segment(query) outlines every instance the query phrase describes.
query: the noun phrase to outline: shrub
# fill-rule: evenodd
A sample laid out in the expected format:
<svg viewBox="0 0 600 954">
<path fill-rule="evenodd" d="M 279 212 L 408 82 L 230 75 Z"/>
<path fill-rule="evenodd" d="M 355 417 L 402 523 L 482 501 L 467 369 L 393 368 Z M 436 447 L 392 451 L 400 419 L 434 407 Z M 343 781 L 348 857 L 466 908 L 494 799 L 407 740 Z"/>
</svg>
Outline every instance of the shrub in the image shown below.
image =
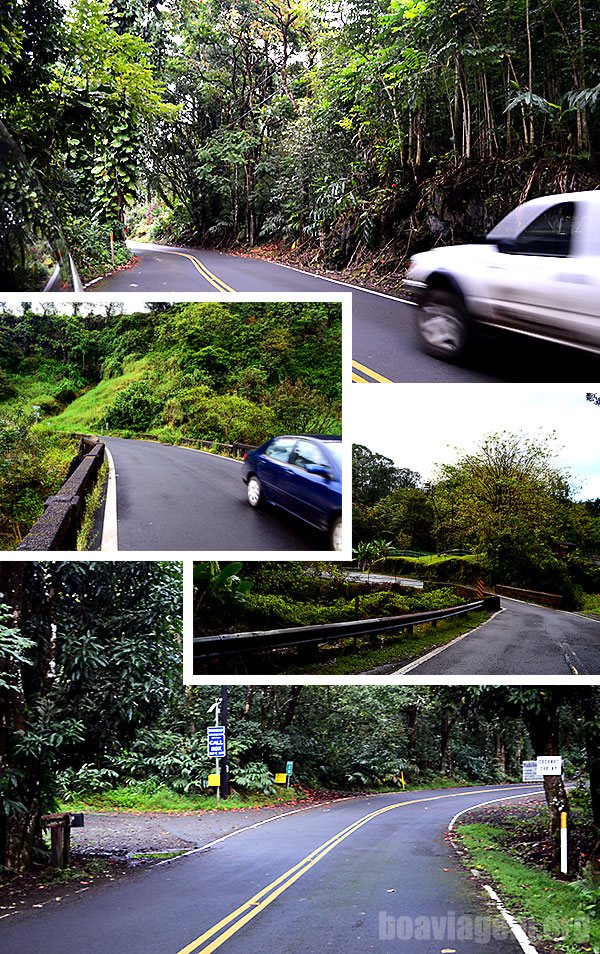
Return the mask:
<svg viewBox="0 0 600 954">
<path fill-rule="evenodd" d="M 120 391 L 112 404 L 107 410 L 105 415 L 112 430 L 129 428 L 129 429 L 140 432 L 148 429 L 162 409 L 163 402 L 146 381 L 140 381 L 129 385 Z"/>
</svg>

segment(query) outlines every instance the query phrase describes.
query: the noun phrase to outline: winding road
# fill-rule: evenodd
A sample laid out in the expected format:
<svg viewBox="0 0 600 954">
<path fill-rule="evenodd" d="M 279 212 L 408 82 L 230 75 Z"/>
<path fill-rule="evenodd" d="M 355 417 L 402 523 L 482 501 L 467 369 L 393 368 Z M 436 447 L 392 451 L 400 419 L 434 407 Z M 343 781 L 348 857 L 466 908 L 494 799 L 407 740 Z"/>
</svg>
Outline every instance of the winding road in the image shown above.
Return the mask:
<svg viewBox="0 0 600 954">
<path fill-rule="evenodd" d="M 600 620 L 502 597 L 502 610 L 481 626 L 430 655 L 397 671 L 399 675 L 429 676 L 434 675 L 555 675 L 564 676 L 600 674 Z"/>
<path fill-rule="evenodd" d="M 5 954 L 208 954 L 220 949 L 226 954 L 260 954 L 277 949 L 289 954 L 363 954 L 368 951 L 412 950 L 432 954 L 448 949 L 465 954 L 480 954 L 484 931 L 493 941 L 494 954 L 520 954 L 519 944 L 484 892 L 481 880 L 473 878 L 461 865 L 446 838 L 447 826 L 454 814 L 492 799 L 508 805 L 513 797 L 530 792 L 540 799 L 540 786 L 514 785 L 390 794 L 348 799 L 286 814 L 266 824 L 248 828 L 176 860 L 133 872 L 124 880 L 91 888 L 38 910 L 32 909 L 0 920 L 0 946 Z"/>
<path fill-rule="evenodd" d="M 167 550 L 184 551 L 259 551 L 270 550 L 323 551 L 329 548 L 328 538 L 275 508 L 253 509 L 248 505 L 239 461 L 187 448 L 160 444 L 156 442 L 103 437 L 114 463 L 116 479 L 116 506 L 118 549 L 130 551 Z M 103 545 L 102 549 L 114 549 L 114 544 Z"/>
<path fill-rule="evenodd" d="M 484 341 L 467 363 L 452 365 L 426 355 L 420 351 L 415 332 L 415 306 L 406 299 L 347 284 L 265 260 L 212 251 L 135 243 L 129 243 L 139 261 L 132 268 L 119 271 L 90 286 L 88 290 L 96 292 L 198 292 L 202 293 L 263 292 L 285 293 L 302 292 L 352 292 L 353 318 L 353 380 L 358 383 L 420 382 L 499 382 L 600 381 L 600 359 L 533 340 L 495 337 Z"/>
</svg>

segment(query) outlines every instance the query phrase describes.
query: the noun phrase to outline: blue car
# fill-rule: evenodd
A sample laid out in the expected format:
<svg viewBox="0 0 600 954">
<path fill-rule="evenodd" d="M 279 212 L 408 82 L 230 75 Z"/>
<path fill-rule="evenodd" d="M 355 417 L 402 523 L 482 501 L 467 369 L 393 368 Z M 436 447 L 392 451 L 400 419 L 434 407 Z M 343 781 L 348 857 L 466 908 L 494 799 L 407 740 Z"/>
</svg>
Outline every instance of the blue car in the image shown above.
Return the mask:
<svg viewBox="0 0 600 954">
<path fill-rule="evenodd" d="M 247 453 L 243 458 L 242 478 L 247 487 L 248 501 L 252 507 L 259 507 L 263 502 L 273 504 L 281 508 L 329 535 L 331 549 L 338 551 L 342 549 L 342 535 L 341 438 L 333 436 L 290 435 L 273 438 L 255 450 Z"/>
</svg>

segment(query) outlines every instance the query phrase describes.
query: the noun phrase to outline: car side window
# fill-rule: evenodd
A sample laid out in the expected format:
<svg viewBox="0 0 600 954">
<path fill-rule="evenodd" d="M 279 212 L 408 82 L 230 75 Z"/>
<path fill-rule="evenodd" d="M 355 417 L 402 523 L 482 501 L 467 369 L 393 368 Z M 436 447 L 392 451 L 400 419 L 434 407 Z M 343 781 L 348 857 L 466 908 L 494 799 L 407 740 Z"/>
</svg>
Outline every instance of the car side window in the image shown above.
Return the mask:
<svg viewBox="0 0 600 954">
<path fill-rule="evenodd" d="M 520 254 L 565 257 L 569 256 L 574 223 L 575 207 L 574 202 L 564 202 L 553 206 L 542 213 L 519 235 L 515 242 L 515 251 Z"/>
<path fill-rule="evenodd" d="M 298 440 L 294 457 L 293 463 L 305 469 L 310 465 L 316 465 L 327 466 L 327 462 L 325 457 L 318 445 L 308 440 Z"/>
<path fill-rule="evenodd" d="M 266 457 L 282 462 L 288 462 L 296 440 L 292 438 L 275 439 L 264 452 Z"/>
</svg>

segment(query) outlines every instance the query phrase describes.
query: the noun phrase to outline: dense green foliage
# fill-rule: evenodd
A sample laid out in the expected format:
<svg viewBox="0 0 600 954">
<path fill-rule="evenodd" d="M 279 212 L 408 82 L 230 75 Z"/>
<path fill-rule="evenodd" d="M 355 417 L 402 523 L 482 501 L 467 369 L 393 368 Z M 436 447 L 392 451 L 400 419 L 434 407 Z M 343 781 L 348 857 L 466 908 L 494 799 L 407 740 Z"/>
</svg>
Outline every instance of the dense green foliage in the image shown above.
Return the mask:
<svg viewBox="0 0 600 954">
<path fill-rule="evenodd" d="M 485 436 L 473 453 L 462 454 L 454 465 L 439 465 L 436 479 L 426 484 L 416 475 L 406 484 L 405 473 L 413 474 L 361 446 L 354 449 L 353 524 L 358 558 L 371 541 L 380 541 L 374 565 L 404 572 L 422 578 L 460 582 L 475 582 L 482 574 L 488 582 L 562 593 L 568 606 L 578 605 L 583 589 L 594 591 L 600 580 L 593 560 L 600 547 L 600 527 L 594 501 L 575 502 L 568 478 L 554 463 L 552 439 L 532 440 L 525 435 L 502 433 Z M 474 560 L 446 557 L 433 563 L 411 561 L 410 551 L 471 553 Z"/>
<path fill-rule="evenodd" d="M 0 173 L 0 189 L 14 199 L 17 214 L 6 222 L 12 229 L 18 219 L 24 233 L 48 233 L 47 215 L 40 213 L 42 191 L 49 194 L 82 268 L 88 275 L 109 265 L 109 230 L 116 234 L 118 263 L 127 255 L 121 242 L 127 209 L 131 228 L 150 238 L 173 236 L 196 243 L 256 242 L 277 237 L 311 244 L 329 265 L 357 264 L 368 251 L 372 268 L 384 257 L 393 269 L 411 247 L 480 235 L 520 198 L 595 183 L 600 129 L 598 121 L 599 10 L 590 0 L 522 1 L 507 6 L 494 0 L 469 5 L 431 0 L 351 0 L 334 12 L 328 3 L 297 0 L 240 0 L 233 6 L 220 2 L 121 0 L 8 0 L 0 15 L 0 114 L 39 176 L 21 198 L 12 187 L 10 168 Z M 6 280 L 18 270 L 19 235 L 5 256 Z"/>
<path fill-rule="evenodd" d="M 0 409 L 0 549 L 14 549 L 42 513 L 45 499 L 59 488 L 66 477 L 69 466 L 77 451 L 78 442 L 66 435 L 52 434 L 32 426 L 32 418 L 27 419 L 24 414 L 8 414 Z"/>
<path fill-rule="evenodd" d="M 137 791 L 145 796 L 169 790 L 185 795 L 203 794 L 212 764 L 205 754 L 206 715 L 219 690 L 213 686 L 186 688 L 181 685 L 178 637 L 179 573 L 165 564 L 3 564 L 1 587 L 10 606 L 4 613 L 0 634 L 2 713 L 2 862 L 12 868 L 30 863 L 39 833 L 36 820 L 57 794 L 77 799 L 118 787 L 121 805 L 128 787 L 135 807 Z M 402 771 L 411 786 L 441 774 L 458 781 L 490 782 L 519 777 L 521 759 L 533 754 L 560 750 L 567 760 L 567 774 L 590 778 L 593 796 L 597 801 L 599 753 L 598 693 L 594 687 L 572 687 L 234 686 L 229 689 L 228 748 L 232 786 L 238 791 L 270 789 L 273 774 L 292 758 L 295 779 L 299 784 L 342 789 L 397 785 Z M 565 796 L 559 778 L 553 777 L 546 793 L 553 813 Z M 228 573 L 214 586 L 235 596 L 234 573 Z"/>
<path fill-rule="evenodd" d="M 377 588 L 345 579 L 340 571 L 325 563 L 304 564 L 297 562 L 276 563 L 260 561 L 224 565 L 197 562 L 194 566 L 196 635 L 212 632 L 263 630 L 369 618 L 438 609 L 460 603 L 453 589 L 443 587 L 425 590 Z"/>
<path fill-rule="evenodd" d="M 338 305 L 278 303 L 268 304 L 199 304 L 149 305 L 148 311 L 129 314 L 114 303 L 103 308 L 75 304 L 72 314 L 60 314 L 52 303 L 38 311 L 25 304 L 16 313 L 5 307 L 0 312 L 0 339 L 5 347 L 0 359 L 0 403 L 17 408 L 29 399 L 40 406 L 44 420 L 53 415 L 52 427 L 68 431 L 100 429 L 107 421 L 111 430 L 160 433 L 227 442 L 258 444 L 279 432 L 341 432 L 341 311 Z"/>
<path fill-rule="evenodd" d="M 181 567 L 176 564 L 147 563 L 1 562 L 0 567 L 0 591 L 4 605 L 0 609 L 0 864 L 14 869 L 30 864 L 40 843 L 39 814 L 52 809 L 57 792 L 56 772 L 67 767 L 80 768 L 120 750 L 163 715 L 180 692 Z"/>
</svg>

